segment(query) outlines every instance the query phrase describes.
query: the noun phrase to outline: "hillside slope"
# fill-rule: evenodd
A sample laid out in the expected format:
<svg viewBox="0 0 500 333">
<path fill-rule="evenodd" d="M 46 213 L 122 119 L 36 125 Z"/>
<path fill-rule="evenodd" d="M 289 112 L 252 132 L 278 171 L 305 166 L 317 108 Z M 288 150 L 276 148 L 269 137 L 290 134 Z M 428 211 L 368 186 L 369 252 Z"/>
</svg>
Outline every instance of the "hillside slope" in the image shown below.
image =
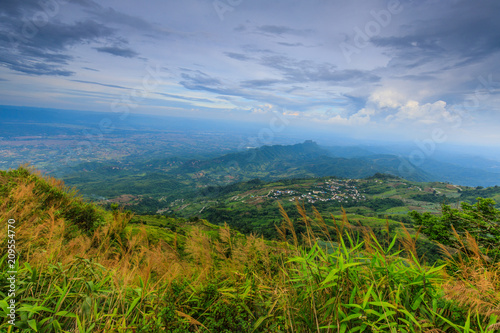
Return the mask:
<svg viewBox="0 0 500 333">
<path fill-rule="evenodd" d="M 275 180 L 289 178 L 296 178 L 333 176 L 351 178 L 361 178 L 370 176 L 378 172 L 398 175 L 401 161 L 398 157 L 390 155 L 376 155 L 353 158 L 333 157 L 331 153 L 310 140 L 300 144 L 286 146 L 278 145 L 261 147 L 224 155 L 215 158 L 190 160 L 170 158 L 147 161 L 142 159 L 134 162 L 96 163 L 85 164 L 79 167 L 79 172 L 65 176 L 64 180 L 70 185 L 78 187 L 83 194 L 92 198 L 103 197 L 112 198 L 125 194 L 159 197 L 165 197 L 168 201 L 191 196 L 199 188 L 216 185 L 223 185 L 258 178 L 264 180 Z M 416 167 L 414 172 L 409 180 L 426 181 L 432 177 Z"/>
<path fill-rule="evenodd" d="M 0 173 L 0 220 L 15 226 L 15 236 L 3 238 L 1 246 L 16 245 L 1 257 L 0 279 L 16 278 L 15 290 L 3 289 L 0 295 L 0 313 L 5 320 L 0 325 L 1 332 L 15 331 L 48 333 L 71 332 L 211 332 L 215 333 L 369 331 L 427 332 L 434 331 L 465 332 L 469 330 L 491 332 L 497 325 L 496 307 L 498 303 L 498 267 L 483 260 L 479 254 L 468 252 L 471 260 L 451 262 L 448 266 L 430 267 L 416 257 L 415 239 L 406 228 L 393 237 L 349 222 L 345 213 L 337 220 L 324 219 L 317 211 L 310 218 L 302 206 L 296 205 L 301 220 L 292 222 L 286 209 L 281 209 L 282 219 L 276 226 L 282 242 L 269 242 L 254 236 L 244 236 L 226 227 L 218 227 L 197 218 L 191 221 L 154 216 L 138 216 L 131 220 L 130 214 L 115 210 L 107 211 L 83 201 L 59 181 L 42 176 L 26 168 Z M 457 295 L 456 290 L 465 290 L 466 298 Z M 9 267 L 7 260 L 15 260 L 14 268 Z M 499 216 L 500 212 L 490 208 L 490 213 Z M 479 275 L 464 273 L 479 271 Z M 460 235 L 455 241 L 463 242 Z"/>
</svg>

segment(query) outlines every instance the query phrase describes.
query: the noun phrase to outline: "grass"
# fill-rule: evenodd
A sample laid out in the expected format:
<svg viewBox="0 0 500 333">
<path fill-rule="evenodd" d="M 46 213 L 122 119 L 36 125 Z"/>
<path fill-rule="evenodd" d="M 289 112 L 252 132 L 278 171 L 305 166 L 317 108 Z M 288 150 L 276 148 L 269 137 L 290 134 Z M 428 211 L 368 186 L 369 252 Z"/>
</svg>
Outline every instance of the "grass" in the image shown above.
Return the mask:
<svg viewBox="0 0 500 333">
<path fill-rule="evenodd" d="M 17 239 L 19 255 L 17 302 L 17 332 L 328 332 L 493 332 L 499 328 L 500 285 L 498 265 L 486 261 L 471 236 L 456 235 L 469 256 L 458 255 L 443 247 L 451 259 L 439 265 L 427 266 L 417 254 L 416 234 L 412 235 L 401 225 L 399 235 L 389 238 L 389 231 L 376 233 L 367 226 L 351 224 L 345 211 L 339 216 L 326 219 L 315 209 L 308 212 L 298 201 L 295 208 L 300 216 L 300 229 L 291 221 L 286 210 L 281 206 L 282 221 L 276 227 L 282 240 L 270 242 L 252 235 L 242 235 L 225 226 L 216 227 L 203 220 L 193 222 L 163 219 L 154 227 L 130 223 L 132 216 L 124 212 L 95 210 L 99 217 L 91 228 L 76 227 L 64 213 L 66 206 L 85 206 L 84 202 L 58 181 L 35 174 L 28 169 L 1 174 L 0 221 L 15 217 L 19 224 Z M 0 311 L 5 319 L 9 298 L 3 289 L 0 298 Z M 0 260 L 2 282 L 8 277 L 5 254 Z M 0 324 L 0 331 L 7 332 L 13 328 L 5 321 Z M 179 226 L 177 231 L 165 229 L 164 223 Z M 57 192 L 61 200 L 48 200 Z M 6 249 L 6 239 L 1 244 Z"/>
</svg>

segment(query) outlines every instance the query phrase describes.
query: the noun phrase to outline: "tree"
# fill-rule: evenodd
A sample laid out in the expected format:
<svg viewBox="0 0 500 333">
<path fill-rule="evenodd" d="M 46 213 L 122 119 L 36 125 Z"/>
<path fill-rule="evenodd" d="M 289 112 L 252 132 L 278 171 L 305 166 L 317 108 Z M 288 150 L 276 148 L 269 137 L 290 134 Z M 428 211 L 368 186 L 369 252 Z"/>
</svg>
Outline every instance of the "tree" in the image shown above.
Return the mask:
<svg viewBox="0 0 500 333">
<path fill-rule="evenodd" d="M 465 236 L 467 232 L 476 240 L 482 252 L 492 258 L 496 261 L 500 261 L 500 211 L 494 208 L 496 202 L 492 199 L 478 197 L 476 203 L 472 205 L 462 201 L 460 209 L 451 208 L 449 205 L 442 204 L 442 216 L 433 215 L 427 212 L 421 214 L 415 211 L 410 212 L 409 215 L 413 220 L 417 226 L 421 226 L 423 233 L 433 240 L 445 245 L 458 249 L 463 249 L 453 230 L 454 229 L 459 236 Z"/>
</svg>

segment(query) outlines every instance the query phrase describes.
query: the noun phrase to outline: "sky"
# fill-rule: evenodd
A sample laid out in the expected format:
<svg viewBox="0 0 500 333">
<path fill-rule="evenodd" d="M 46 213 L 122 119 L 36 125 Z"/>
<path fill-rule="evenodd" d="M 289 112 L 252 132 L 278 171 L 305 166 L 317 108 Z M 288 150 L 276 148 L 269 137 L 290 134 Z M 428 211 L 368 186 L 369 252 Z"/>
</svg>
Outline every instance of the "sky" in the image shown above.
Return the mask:
<svg viewBox="0 0 500 333">
<path fill-rule="evenodd" d="M 469 143 L 498 146 L 500 139 L 500 2 L 493 0 L 462 1 L 458 0 L 301 0 L 154 0 L 142 1 L 120 0 L 0 0 L 0 104 L 121 113 L 132 113 L 256 122 L 272 128 L 282 124 L 361 138 L 395 141 L 404 140 L 441 143 Z"/>
</svg>

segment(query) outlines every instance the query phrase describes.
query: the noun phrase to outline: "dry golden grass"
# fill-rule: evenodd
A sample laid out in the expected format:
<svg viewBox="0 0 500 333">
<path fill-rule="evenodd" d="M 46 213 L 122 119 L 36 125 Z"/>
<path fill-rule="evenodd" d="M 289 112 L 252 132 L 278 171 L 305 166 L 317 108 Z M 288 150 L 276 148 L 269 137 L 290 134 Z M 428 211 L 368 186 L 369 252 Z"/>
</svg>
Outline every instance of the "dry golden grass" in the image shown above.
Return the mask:
<svg viewBox="0 0 500 333">
<path fill-rule="evenodd" d="M 461 247 L 459 251 L 452 253 L 446 247 L 441 246 L 442 251 L 447 255 L 455 273 L 453 276 L 448 276 L 447 282 L 443 285 L 443 289 L 447 298 L 456 302 L 463 307 L 469 308 L 472 312 L 476 312 L 487 317 L 494 315 L 500 315 L 500 263 L 492 263 L 481 251 L 475 239 L 467 232 L 462 237 L 453 229 L 455 238 L 457 239 Z M 467 257 L 462 254 L 467 252 Z"/>
<path fill-rule="evenodd" d="M 209 233 L 201 227 L 191 226 L 180 248 L 176 237 L 172 246 L 162 240 L 151 243 L 146 227 L 129 226 L 131 215 L 120 212 L 102 212 L 106 222 L 87 233 L 76 229 L 59 216 L 60 204 L 51 201 L 47 207 L 42 207 L 43 195 L 37 193 L 33 182 L 27 181 L 13 188 L 8 198 L 0 203 L 0 219 L 15 217 L 18 222 L 18 238 L 23 261 L 40 271 L 79 270 L 79 279 L 92 280 L 94 264 L 102 267 L 118 294 L 110 298 L 109 309 L 117 308 L 122 314 L 127 312 L 131 297 L 123 294 L 135 290 L 140 294 L 141 310 L 154 308 L 146 296 L 152 293 L 159 294 L 177 281 L 187 281 L 194 295 L 206 285 L 217 281 L 222 304 L 240 297 L 250 306 L 255 302 L 272 318 L 282 317 L 283 326 L 275 328 L 267 318 L 263 325 L 269 325 L 269 331 L 304 332 L 304 324 L 299 319 L 305 316 L 318 333 L 322 325 L 340 324 L 340 311 L 353 311 L 354 307 L 344 307 L 345 303 L 362 304 L 365 297 L 375 304 L 375 296 L 400 309 L 396 295 L 401 291 L 390 283 L 389 267 L 420 276 L 425 273 L 421 267 L 416 249 L 416 237 L 403 227 L 403 234 L 400 239 L 403 249 L 410 261 L 410 265 L 401 264 L 401 258 L 385 250 L 370 228 L 349 223 L 346 212 L 342 209 L 342 219 L 338 223 L 332 216 L 333 224 L 328 224 L 317 210 L 313 208 L 313 218 L 308 217 L 304 206 L 295 202 L 305 230 L 301 238 L 297 235 L 292 221 L 280 204 L 280 211 L 283 218 L 281 225 L 276 227 L 283 242 L 281 247 L 276 244 L 268 246 L 263 238 L 252 235 L 246 236 L 238 235 L 226 225 L 219 228 L 217 233 Z M 461 236 L 455 233 L 467 256 L 454 255 L 455 275 L 447 277 L 447 282 L 442 285 L 446 298 L 455 302 L 461 307 L 488 317 L 500 314 L 500 266 L 492 263 L 481 252 L 473 237 L 467 234 Z M 40 274 L 27 291 L 27 295 L 35 298 L 47 292 L 54 285 L 63 285 L 66 278 L 56 274 Z M 119 321 L 107 320 L 98 332 L 117 331 L 115 327 L 130 328 L 128 320 L 140 325 L 125 315 Z M 175 311 L 176 315 L 185 319 L 194 327 L 202 328 L 205 322 L 180 306 Z M 344 245 L 346 238 L 355 239 L 357 234 L 365 241 L 354 253 L 348 254 L 356 244 Z M 318 237 L 330 241 L 334 239 L 339 243 L 329 249 L 320 249 L 317 242 Z M 62 182 L 49 178 L 44 178 L 52 187 L 69 193 Z M 428 328 L 419 332 L 436 333 L 443 332 L 427 318 Z M 489 330 L 500 329 L 500 323 L 493 322 Z M 80 318 L 86 317 L 82 309 L 75 307 Z M 367 255 L 371 260 L 360 261 L 357 257 Z M 344 270 L 344 262 L 353 265 Z M 89 316 L 88 322 L 99 320 Z M 328 250 L 336 252 L 330 255 L 324 253 Z M 88 265 L 89 269 L 81 269 L 81 265 Z M 401 275 L 393 275 L 394 279 L 401 279 Z M 381 264 L 371 271 L 369 267 Z M 86 293 L 83 286 L 79 293 Z M 408 301 L 414 302 L 411 294 Z M 111 312 L 102 312 L 111 317 Z"/>
</svg>

